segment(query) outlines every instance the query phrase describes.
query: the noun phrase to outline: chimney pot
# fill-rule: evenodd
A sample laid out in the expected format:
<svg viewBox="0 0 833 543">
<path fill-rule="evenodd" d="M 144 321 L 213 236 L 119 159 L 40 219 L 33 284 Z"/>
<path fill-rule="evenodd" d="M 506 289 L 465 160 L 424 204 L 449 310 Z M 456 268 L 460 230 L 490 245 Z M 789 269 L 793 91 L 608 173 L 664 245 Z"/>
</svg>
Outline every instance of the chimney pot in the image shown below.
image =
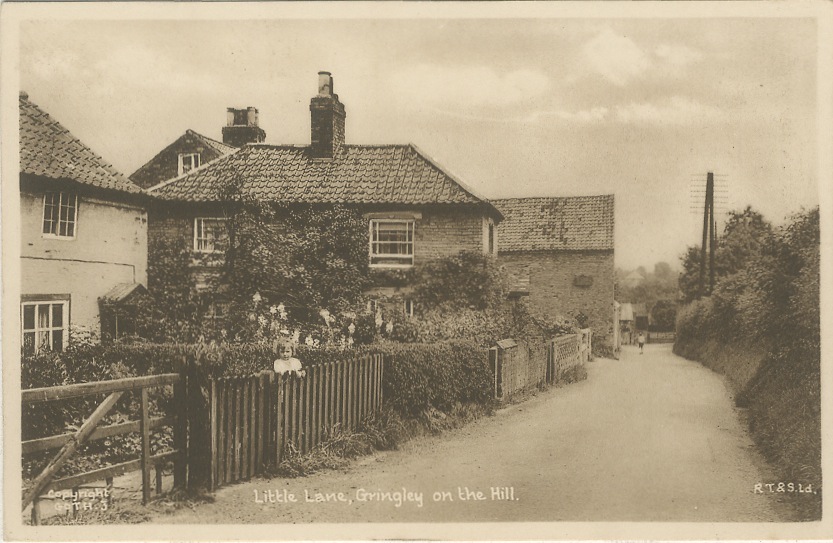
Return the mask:
<svg viewBox="0 0 833 543">
<path fill-rule="evenodd" d="M 25 91 L 20 91 L 19 96 L 21 98 L 25 100 L 28 100 L 29 96 L 27 92 Z"/>
<path fill-rule="evenodd" d="M 321 71 L 317 74 L 319 75 L 318 84 L 318 96 L 333 96 L 333 80 L 330 72 L 325 71 Z"/>
<path fill-rule="evenodd" d="M 262 143 L 265 139 L 265 133 L 262 129 L 258 127 L 258 111 L 256 107 L 249 106 L 245 109 L 227 108 L 227 125 L 222 128 L 223 143 L 236 147 L 241 147 L 249 143 Z"/>
</svg>

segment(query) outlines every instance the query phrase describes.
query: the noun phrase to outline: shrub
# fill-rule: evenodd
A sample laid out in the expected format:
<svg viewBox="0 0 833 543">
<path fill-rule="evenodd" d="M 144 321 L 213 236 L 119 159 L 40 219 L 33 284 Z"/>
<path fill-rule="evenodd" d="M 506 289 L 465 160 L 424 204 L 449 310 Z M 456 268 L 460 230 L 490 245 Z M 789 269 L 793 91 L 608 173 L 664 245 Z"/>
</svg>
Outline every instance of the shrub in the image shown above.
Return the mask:
<svg viewBox="0 0 833 543">
<path fill-rule="evenodd" d="M 503 271 L 499 267 L 495 258 L 473 251 L 464 251 L 456 255 L 428 262 L 418 268 L 415 274 L 413 298 L 418 304 L 430 307 L 441 307 L 449 309 L 469 308 L 482 310 L 495 307 L 503 303 L 506 298 L 507 288 L 507 280 Z"/>
<path fill-rule="evenodd" d="M 417 417 L 433 408 L 447 413 L 458 404 L 470 403 L 491 404 L 493 375 L 489 366 L 487 352 L 471 341 L 451 341 L 432 344 L 402 344 L 390 343 L 377 345 L 373 350 L 384 353 L 388 357 L 383 380 L 383 392 L 391 408 L 402 416 L 410 418 Z"/>
</svg>

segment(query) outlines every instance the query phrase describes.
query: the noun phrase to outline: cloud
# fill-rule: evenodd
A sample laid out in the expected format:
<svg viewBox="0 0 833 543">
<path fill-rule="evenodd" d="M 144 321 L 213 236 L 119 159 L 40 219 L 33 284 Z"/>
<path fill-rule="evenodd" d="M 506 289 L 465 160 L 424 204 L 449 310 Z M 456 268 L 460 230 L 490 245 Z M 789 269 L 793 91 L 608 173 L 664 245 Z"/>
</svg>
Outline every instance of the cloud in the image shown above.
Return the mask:
<svg viewBox="0 0 833 543">
<path fill-rule="evenodd" d="M 420 64 L 416 66 L 401 70 L 394 75 L 391 84 L 394 92 L 408 99 L 435 106 L 475 107 L 480 106 L 503 106 L 516 104 L 541 95 L 548 90 L 550 83 L 549 78 L 540 71 L 524 69 L 501 73 L 493 68 L 472 66 L 452 67 L 430 64 Z"/>
<path fill-rule="evenodd" d="M 62 50 L 41 51 L 34 55 L 28 65 L 32 73 L 41 79 L 49 81 L 55 79 L 57 76 L 64 77 L 75 72 L 80 64 L 80 58 L 76 53 Z"/>
<path fill-rule="evenodd" d="M 162 55 L 145 47 L 116 47 L 92 67 L 97 73 L 114 78 L 118 78 L 143 88 L 191 92 L 218 87 L 220 82 L 206 71 L 199 71 L 189 70 L 187 62 L 174 62 L 171 58 Z"/>
<path fill-rule="evenodd" d="M 521 122 L 528 123 L 536 123 L 547 117 L 554 117 L 566 121 L 582 123 L 589 123 L 600 122 L 606 119 L 609 112 L 608 108 L 604 107 L 594 107 L 587 110 L 581 110 L 573 112 L 564 110 L 546 111 L 536 111 L 525 117 Z"/>
<path fill-rule="evenodd" d="M 703 58 L 703 54 L 699 51 L 683 45 L 673 44 L 661 44 L 655 49 L 654 54 L 662 61 L 666 64 L 677 67 L 684 67 L 690 64 L 698 61 Z"/>
<path fill-rule="evenodd" d="M 721 111 L 713 106 L 705 105 L 686 97 L 680 96 L 674 96 L 660 103 L 632 103 L 621 106 L 617 106 L 615 112 L 616 120 L 623 123 L 637 123 L 661 125 L 686 125 L 707 122 L 713 122 L 725 117 Z"/>
<path fill-rule="evenodd" d="M 583 56 L 592 70 L 616 85 L 623 86 L 631 80 L 647 71 L 652 65 L 650 57 L 631 39 L 614 32 L 611 28 L 605 28 L 583 46 Z"/>
</svg>

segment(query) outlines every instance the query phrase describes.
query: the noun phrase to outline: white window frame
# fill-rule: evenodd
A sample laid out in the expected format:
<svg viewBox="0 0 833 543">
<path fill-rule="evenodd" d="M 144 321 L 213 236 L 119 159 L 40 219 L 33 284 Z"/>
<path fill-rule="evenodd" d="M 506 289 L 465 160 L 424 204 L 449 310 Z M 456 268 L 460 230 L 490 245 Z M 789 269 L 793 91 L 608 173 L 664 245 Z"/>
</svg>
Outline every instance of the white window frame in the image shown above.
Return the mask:
<svg viewBox="0 0 833 543">
<path fill-rule="evenodd" d="M 77 238 L 78 224 L 77 218 L 78 214 L 78 203 L 79 199 L 77 193 L 62 191 L 46 191 L 43 197 L 42 234 L 43 238 L 63 240 L 73 240 Z M 57 195 L 58 201 L 58 212 L 57 221 L 52 221 L 51 217 L 47 220 L 47 201 L 51 195 Z M 69 207 L 69 201 L 72 201 L 72 217 L 65 220 L 61 220 L 61 207 Z M 67 225 L 72 224 L 72 235 L 65 234 L 61 234 L 61 226 L 62 222 Z M 48 233 L 44 231 L 48 220 L 52 227 Z"/>
<path fill-rule="evenodd" d="M 414 305 L 415 305 L 413 301 L 409 299 L 406 299 L 403 303 L 403 309 L 406 317 L 410 317 L 409 318 L 414 316 Z"/>
<path fill-rule="evenodd" d="M 43 299 L 39 300 L 29 300 L 21 302 L 20 308 L 21 338 L 21 348 L 25 347 L 25 340 L 26 334 L 34 334 L 34 350 L 26 355 L 37 354 L 42 350 L 43 337 L 45 333 L 49 335 L 49 348 L 54 347 L 54 331 L 62 331 L 61 351 L 65 348 L 68 342 L 69 320 L 69 299 Z M 25 315 L 25 307 L 34 307 L 34 328 L 26 328 Z M 38 318 L 40 306 L 49 306 L 48 313 L 48 324 L 40 327 Z M 61 325 L 58 326 L 54 325 L 54 315 L 52 306 L 61 306 Z"/>
<path fill-rule="evenodd" d="M 414 266 L 415 226 L 416 221 L 413 219 L 370 219 L 369 224 L 369 266 L 372 268 L 408 268 Z M 402 254 L 386 254 L 378 252 L 378 245 L 390 242 L 382 242 L 378 240 L 379 225 L 386 223 L 406 224 L 406 238 L 409 234 L 410 241 L 398 242 L 410 247 L 410 253 Z M 380 259 L 389 260 L 386 262 L 374 262 Z M 389 261 L 394 259 L 394 263 Z"/>
<path fill-rule="evenodd" d="M 378 301 L 374 299 L 371 299 L 367 301 L 367 308 L 368 312 L 374 315 L 375 315 L 379 307 L 379 305 Z"/>
<path fill-rule="evenodd" d="M 224 217 L 195 217 L 194 222 L 193 247 L 194 252 L 202 254 L 224 254 L 226 249 L 218 249 L 214 248 L 208 249 L 199 246 L 201 242 L 205 243 L 210 239 L 205 237 L 205 221 L 216 221 L 227 225 L 227 219 Z M 228 242 L 228 232 L 226 229 L 226 242 Z"/>
<path fill-rule="evenodd" d="M 199 153 L 179 153 L 178 158 L 178 175 L 182 175 L 195 169 L 200 167 L 201 163 L 201 157 Z M 185 167 L 185 159 L 190 159 L 191 165 L 186 171 Z"/>
</svg>

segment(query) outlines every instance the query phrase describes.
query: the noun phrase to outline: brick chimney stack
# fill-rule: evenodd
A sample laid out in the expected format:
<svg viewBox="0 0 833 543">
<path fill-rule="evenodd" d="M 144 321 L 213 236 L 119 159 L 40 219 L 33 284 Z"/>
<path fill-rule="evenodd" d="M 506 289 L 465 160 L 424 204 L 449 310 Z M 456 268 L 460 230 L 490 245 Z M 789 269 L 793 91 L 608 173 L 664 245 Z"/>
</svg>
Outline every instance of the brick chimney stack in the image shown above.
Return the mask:
<svg viewBox="0 0 833 543">
<path fill-rule="evenodd" d="M 243 109 L 227 108 L 227 125 L 222 128 L 223 143 L 236 147 L 241 147 L 248 143 L 259 143 L 265 141 L 265 132 L 258 125 L 258 110 L 254 107 L 250 107 Z"/>
<path fill-rule="evenodd" d="M 333 91 L 333 78 L 329 72 L 321 71 L 318 75 L 318 94 L 312 98 L 310 103 L 311 119 L 311 151 L 314 158 L 332 158 L 344 144 L 345 136 L 345 120 L 346 114 L 344 105 L 339 101 L 338 96 Z"/>
</svg>

